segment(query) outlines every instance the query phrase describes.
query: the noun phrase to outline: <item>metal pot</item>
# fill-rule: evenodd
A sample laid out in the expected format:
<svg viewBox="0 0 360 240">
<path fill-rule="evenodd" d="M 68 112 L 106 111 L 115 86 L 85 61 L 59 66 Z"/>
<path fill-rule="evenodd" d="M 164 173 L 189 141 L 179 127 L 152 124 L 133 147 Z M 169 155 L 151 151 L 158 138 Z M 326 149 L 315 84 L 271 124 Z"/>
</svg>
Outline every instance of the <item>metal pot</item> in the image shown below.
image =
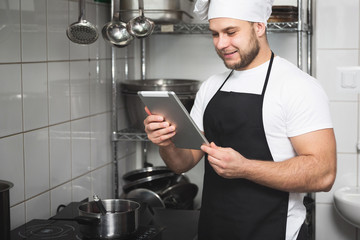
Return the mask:
<svg viewBox="0 0 360 240">
<path fill-rule="evenodd" d="M 192 209 L 193 207 L 193 201 L 198 192 L 198 186 L 192 183 L 179 183 L 174 185 L 173 185 L 163 191 L 160 195 L 166 207 L 166 208 L 179 209 Z"/>
<path fill-rule="evenodd" d="M 137 94 L 138 91 L 174 91 L 177 95 L 187 110 L 190 111 L 193 105 L 196 94 L 199 89 L 201 82 L 197 80 L 179 79 L 148 79 L 146 80 L 131 80 L 125 81 L 120 84 L 122 94 L 124 97 L 126 107 L 130 123 L 130 127 L 137 129 L 144 129 L 143 121 L 147 116 L 144 110 L 144 105 Z"/>
<path fill-rule="evenodd" d="M 10 209 L 9 190 L 13 187 L 13 183 L 6 181 L 0 180 L 0 239 L 6 240 L 10 239 Z"/>
<path fill-rule="evenodd" d="M 151 19 L 156 23 L 178 23 L 182 21 L 184 15 L 188 16 L 189 18 L 193 17 L 181 9 L 181 0 L 145 0 L 144 3 L 144 13 L 147 17 Z M 127 22 L 138 15 L 139 10 L 138 0 L 120 0 L 121 17 L 123 21 Z"/>
<path fill-rule="evenodd" d="M 172 171 L 166 167 L 162 166 L 157 166 L 159 167 L 149 167 L 138 169 L 128 172 L 127 173 L 123 175 L 123 180 L 126 182 L 131 182 L 144 178 L 151 176 L 152 176 L 165 173 L 171 173 Z"/>
<path fill-rule="evenodd" d="M 167 173 L 164 173 L 151 176 L 150 176 L 136 180 L 137 181 L 130 182 L 124 185 L 123 188 L 124 193 L 127 193 L 134 189 L 141 188 L 145 188 L 151 190 L 155 192 L 159 192 L 170 186 L 172 182 L 173 177 L 175 176 L 175 172 L 171 172 Z"/>
<path fill-rule="evenodd" d="M 85 203 L 79 206 L 79 216 L 76 220 L 78 221 L 81 234 L 86 238 L 93 239 L 125 239 L 132 235 L 137 231 L 139 224 L 139 214 L 140 204 L 134 201 L 125 199 L 106 199 L 102 201 L 107 212 L 105 215 L 101 214 L 94 201 Z"/>
</svg>

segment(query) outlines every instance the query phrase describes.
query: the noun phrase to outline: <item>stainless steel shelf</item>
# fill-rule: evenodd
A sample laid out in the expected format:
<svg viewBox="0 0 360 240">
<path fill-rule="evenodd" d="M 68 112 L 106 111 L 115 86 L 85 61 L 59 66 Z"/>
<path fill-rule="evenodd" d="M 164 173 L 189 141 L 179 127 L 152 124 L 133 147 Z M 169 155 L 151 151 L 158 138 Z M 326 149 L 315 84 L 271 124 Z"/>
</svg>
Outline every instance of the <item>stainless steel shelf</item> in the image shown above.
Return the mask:
<svg viewBox="0 0 360 240">
<path fill-rule="evenodd" d="M 209 29 L 208 28 L 209 24 L 194 24 L 182 23 L 180 24 L 156 25 L 154 30 L 154 34 L 206 34 L 210 33 Z M 298 22 L 271 22 L 269 23 L 268 24 L 268 32 L 291 32 L 308 31 L 309 28 L 307 24 L 303 24 L 300 28 Z"/>
<path fill-rule="evenodd" d="M 117 132 L 113 132 L 112 139 L 112 141 L 116 142 L 117 141 L 149 141 L 146 133 L 140 130 L 136 129 L 124 129 Z"/>
</svg>

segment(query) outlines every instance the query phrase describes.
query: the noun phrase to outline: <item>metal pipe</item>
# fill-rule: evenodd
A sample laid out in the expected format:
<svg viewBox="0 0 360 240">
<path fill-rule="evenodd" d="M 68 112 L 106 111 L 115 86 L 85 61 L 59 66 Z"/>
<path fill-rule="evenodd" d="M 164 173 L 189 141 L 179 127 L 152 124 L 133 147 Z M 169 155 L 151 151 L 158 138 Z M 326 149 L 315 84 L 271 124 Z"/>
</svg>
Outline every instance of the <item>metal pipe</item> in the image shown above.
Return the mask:
<svg viewBox="0 0 360 240">
<path fill-rule="evenodd" d="M 141 38 L 140 40 L 141 60 L 141 80 L 145 80 L 146 78 L 146 47 L 145 43 L 146 45 L 145 39 Z"/>
<path fill-rule="evenodd" d="M 117 112 L 118 114 L 117 107 L 117 97 L 118 93 L 117 92 L 116 75 L 115 71 L 116 67 L 116 52 L 114 47 L 112 47 L 111 54 L 111 66 L 112 94 L 112 119 L 111 126 L 113 137 L 116 136 L 117 128 L 118 130 L 117 121 Z M 113 180 L 114 184 L 113 189 L 115 197 L 116 198 L 118 198 L 119 194 L 118 170 L 117 153 L 117 142 L 113 140 L 112 142 L 112 146 L 113 152 L 112 150 L 113 164 Z M 115 10 L 115 7 L 114 0 L 112 0 L 111 3 L 111 14 L 113 14 Z"/>
<path fill-rule="evenodd" d="M 302 36 L 303 25 L 302 20 L 302 0 L 297 0 L 298 8 L 298 22 L 297 37 L 298 41 L 297 42 L 297 64 L 300 69 L 304 68 L 303 67 L 302 59 L 302 43 L 303 45 Z"/>
<path fill-rule="evenodd" d="M 308 22 L 307 20 L 308 25 L 307 38 L 308 38 L 307 43 L 308 41 L 308 48 L 307 46 L 308 51 L 307 55 L 308 59 L 308 68 L 307 66 L 308 72 L 311 76 L 312 74 L 312 44 L 313 26 L 313 18 L 312 13 L 313 15 L 312 8 L 312 0 L 308 0 L 307 6 L 308 8 Z"/>
</svg>

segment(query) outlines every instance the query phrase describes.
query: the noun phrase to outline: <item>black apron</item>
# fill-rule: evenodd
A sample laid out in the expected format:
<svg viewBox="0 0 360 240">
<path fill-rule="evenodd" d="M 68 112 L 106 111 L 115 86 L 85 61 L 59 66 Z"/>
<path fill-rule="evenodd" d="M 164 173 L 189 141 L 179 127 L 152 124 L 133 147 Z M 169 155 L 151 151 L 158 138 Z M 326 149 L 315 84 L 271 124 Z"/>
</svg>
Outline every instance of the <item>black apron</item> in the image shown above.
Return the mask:
<svg viewBox="0 0 360 240">
<path fill-rule="evenodd" d="M 226 179 L 218 175 L 209 164 L 206 155 L 205 166 L 204 184 L 198 236 L 198 240 L 285 240 L 289 193 L 266 187 L 245 179 Z M 247 158 L 268 161 L 273 160 L 265 135 L 262 112 L 264 96 L 268 82 L 274 56 L 272 52 L 265 81 L 261 95 L 245 93 L 227 92 L 219 91 L 232 74 L 230 74 L 208 104 L 203 117 L 205 135 L 208 140 L 222 147 L 231 147 Z"/>
</svg>

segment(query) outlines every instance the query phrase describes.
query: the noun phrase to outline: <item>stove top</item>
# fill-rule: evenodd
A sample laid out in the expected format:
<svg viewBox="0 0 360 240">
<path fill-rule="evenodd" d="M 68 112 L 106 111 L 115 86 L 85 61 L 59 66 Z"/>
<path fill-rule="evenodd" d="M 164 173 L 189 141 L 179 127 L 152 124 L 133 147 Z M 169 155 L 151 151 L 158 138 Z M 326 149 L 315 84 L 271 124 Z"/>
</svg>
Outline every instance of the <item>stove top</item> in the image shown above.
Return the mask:
<svg viewBox="0 0 360 240">
<path fill-rule="evenodd" d="M 144 211 L 140 211 L 139 227 L 137 232 L 125 240 L 191 240 L 196 239 L 197 231 L 197 223 L 199 215 L 199 211 L 193 210 L 180 210 L 156 208 L 152 209 L 152 215 L 144 207 Z M 75 202 L 71 203 L 50 219 L 34 219 L 19 227 L 11 231 L 11 240 L 88 240 L 81 235 L 79 228 L 79 224 L 73 220 L 78 214 L 77 206 L 82 203 Z"/>
<path fill-rule="evenodd" d="M 79 229 L 79 224 L 74 219 L 78 214 L 78 206 L 83 202 L 73 202 L 68 205 L 61 208 L 57 214 L 49 219 L 35 219 L 11 231 L 11 240 L 84 240 L 88 240 L 88 238 L 83 237 Z M 151 224 L 152 216 L 149 212 L 146 204 L 141 204 L 140 213 L 139 227 L 136 233 L 125 239 L 128 240 L 151 240 L 160 239 L 163 228 Z"/>
<path fill-rule="evenodd" d="M 16 229 L 11 232 L 11 240 L 20 240 L 24 239 L 31 240 L 54 239 L 60 240 L 64 239 L 73 240 L 77 239 L 81 240 L 82 239 L 80 235 L 77 230 L 78 226 L 77 222 L 71 221 L 51 220 L 35 219 L 23 225 Z"/>
<path fill-rule="evenodd" d="M 78 223 L 74 221 L 35 219 L 31 221 L 16 229 L 11 232 L 11 240 L 72 240 L 91 240 L 88 238 L 84 238 L 81 234 L 78 229 Z M 139 226 L 138 231 L 132 236 L 125 239 L 128 240 L 150 240 L 161 239 L 161 233 L 162 229 L 156 226 Z"/>
</svg>

